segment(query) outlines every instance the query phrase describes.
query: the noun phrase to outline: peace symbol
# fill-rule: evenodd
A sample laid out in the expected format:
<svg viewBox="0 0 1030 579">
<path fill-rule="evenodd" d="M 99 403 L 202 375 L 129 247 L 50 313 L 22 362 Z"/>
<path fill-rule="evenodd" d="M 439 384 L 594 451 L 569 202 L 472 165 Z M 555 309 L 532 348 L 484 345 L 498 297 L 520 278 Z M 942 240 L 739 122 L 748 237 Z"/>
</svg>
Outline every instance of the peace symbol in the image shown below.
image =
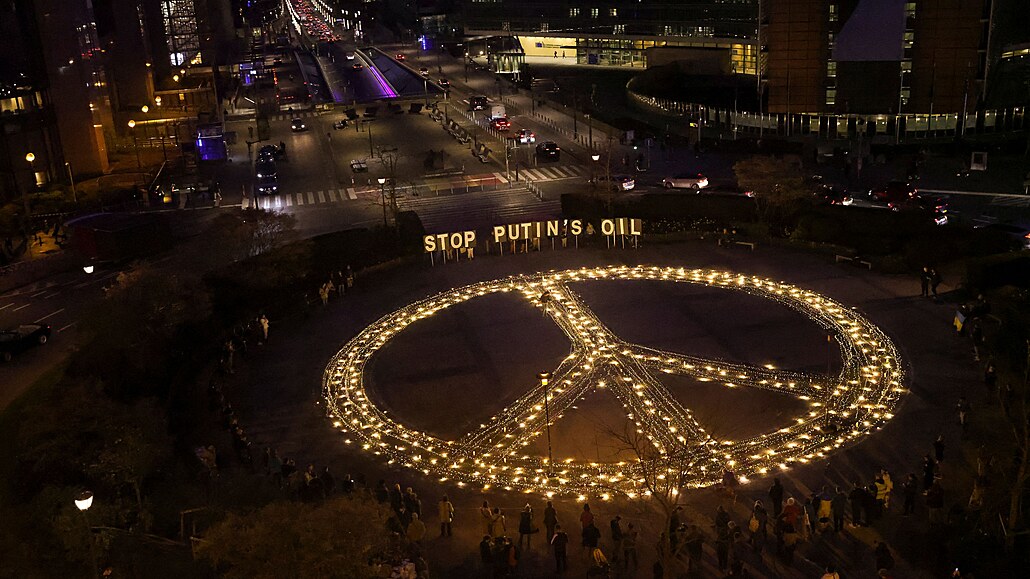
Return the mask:
<svg viewBox="0 0 1030 579">
<path fill-rule="evenodd" d="M 645 266 L 609 266 L 513 276 L 448 290 L 390 313 L 364 329 L 333 357 L 325 371 L 322 384 L 329 417 L 344 436 L 344 442 L 444 482 L 537 493 L 607 496 L 617 492 L 633 497 L 640 492 L 640 462 L 586 463 L 569 459 L 550 465 L 547 457 L 532 456 L 525 448 L 546 430 L 544 406 L 545 389 L 552 427 L 587 390 L 602 387 L 624 406 L 628 418 L 658 453 L 685 453 L 688 458 L 677 475 L 687 489 L 716 483 L 727 466 L 742 478 L 813 461 L 881 427 L 890 418 L 904 390 L 902 364 L 891 340 L 860 314 L 820 294 L 782 282 L 725 271 Z M 444 309 L 495 292 L 517 293 L 546 314 L 572 342 L 568 356 L 551 373 L 550 387 L 537 381 L 520 397 L 475 430 L 456 440 L 446 440 L 403 426 L 369 400 L 363 368 L 374 353 L 405 328 Z M 836 340 L 842 355 L 842 369 L 837 376 L 806 374 L 669 352 L 625 342 L 606 327 L 570 287 L 570 283 L 612 279 L 665 281 L 728 289 L 770 299 L 810 318 Z M 709 433 L 657 378 L 662 374 L 678 374 L 735 388 L 762 389 L 798 399 L 808 405 L 808 410 L 783 427 L 742 441 L 718 440 Z"/>
</svg>

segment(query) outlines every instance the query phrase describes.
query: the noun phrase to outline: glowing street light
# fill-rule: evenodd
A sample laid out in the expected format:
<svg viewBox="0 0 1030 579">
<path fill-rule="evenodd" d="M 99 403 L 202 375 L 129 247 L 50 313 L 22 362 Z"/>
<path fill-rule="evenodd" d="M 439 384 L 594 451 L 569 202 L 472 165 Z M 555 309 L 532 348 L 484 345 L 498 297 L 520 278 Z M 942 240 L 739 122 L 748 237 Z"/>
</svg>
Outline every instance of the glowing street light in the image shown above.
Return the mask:
<svg viewBox="0 0 1030 579">
<path fill-rule="evenodd" d="M 135 120 L 130 119 L 127 124 L 130 129 L 132 136 L 135 154 L 137 162 L 137 171 L 141 170 L 141 165 L 138 146 L 137 140 L 134 129 L 137 124 Z"/>
<path fill-rule="evenodd" d="M 385 190 L 385 184 L 387 179 L 383 177 L 379 177 L 377 180 L 380 186 L 381 192 L 383 212 L 383 221 L 384 229 L 388 227 L 386 207 Z"/>
<path fill-rule="evenodd" d="M 89 539 L 90 552 L 92 556 L 92 574 L 94 578 L 99 578 L 98 562 L 94 546 L 92 534 L 92 529 L 89 522 L 87 511 L 93 504 L 93 492 L 84 489 L 75 499 L 74 503 L 83 515 L 86 526 L 88 541 Z"/>
<path fill-rule="evenodd" d="M 149 111 L 149 107 L 148 105 L 144 105 L 141 107 L 141 111 L 144 113 L 148 113 Z"/>
<path fill-rule="evenodd" d="M 74 501 L 77 508 L 81 511 L 85 512 L 92 506 L 94 497 L 91 491 L 86 490 L 79 494 Z M 91 268 L 92 270 L 92 266 L 86 266 Z"/>
</svg>

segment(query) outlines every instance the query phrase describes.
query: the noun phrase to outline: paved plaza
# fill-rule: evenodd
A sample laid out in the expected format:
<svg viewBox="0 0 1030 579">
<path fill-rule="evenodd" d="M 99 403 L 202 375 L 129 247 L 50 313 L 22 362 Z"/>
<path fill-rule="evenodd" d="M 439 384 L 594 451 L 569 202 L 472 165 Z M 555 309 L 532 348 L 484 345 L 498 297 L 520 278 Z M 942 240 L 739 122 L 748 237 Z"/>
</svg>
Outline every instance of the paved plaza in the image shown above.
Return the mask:
<svg viewBox="0 0 1030 579">
<path fill-rule="evenodd" d="M 954 335 L 949 325 L 953 307 L 919 298 L 917 281 L 833 264 L 832 257 L 771 247 L 748 252 L 717 248 L 712 241 L 698 241 L 628 250 L 571 249 L 505 257 L 481 257 L 471 262 L 431 267 L 428 261 L 361 276 L 355 291 L 304 320 L 283 321 L 262 357 L 250 366 L 239 396 L 241 415 L 259 445 L 271 444 L 300 463 L 330 464 L 334 471 L 361 474 L 370 485 L 381 478 L 417 488 L 427 507 L 447 493 L 458 509 L 456 538 L 447 543 L 433 539 L 433 566 L 438 569 L 472 569 L 481 530 L 474 510 L 482 499 L 511 510 L 510 529 L 528 498 L 541 513 L 543 496 L 456 487 L 361 451 L 351 435 L 337 431 L 326 417 L 320 389 L 327 362 L 355 335 L 382 316 L 418 300 L 455 287 L 514 274 L 613 265 L 656 265 L 691 268 L 718 268 L 790 283 L 822 294 L 861 313 L 886 333 L 900 352 L 907 388 L 894 417 L 876 432 L 828 456 L 778 472 L 790 494 L 804 496 L 826 483 L 850 487 L 854 480 L 868 480 L 881 466 L 891 469 L 897 482 L 916 468 L 939 433 L 958 445 L 953 409 L 957 399 L 979 380 L 967 342 Z M 538 372 L 555 368 L 569 352 L 569 341 L 547 317 L 513 294 L 499 293 L 473 299 L 410 326 L 375 354 L 365 369 L 371 398 L 398 423 L 449 440 L 465 436 L 532 386 Z M 793 310 L 757 297 L 694 285 L 609 280 L 569 284 L 607 328 L 626 341 L 658 349 L 818 375 L 840 371 L 842 360 L 837 346 L 827 347 L 826 332 Z M 806 407 L 802 401 L 772 392 L 727 388 L 677 375 L 661 383 L 717 437 L 734 440 L 781 428 Z M 628 458 L 606 431 L 625 427 L 625 408 L 606 391 L 592 388 L 556 423 L 551 436 L 555 458 L 605 462 Z M 900 548 L 922 542 L 922 518 L 916 517 L 884 529 L 863 529 L 834 544 L 829 540 L 803 554 L 812 562 L 844 548 L 859 553 L 881 537 Z M 641 555 L 652 562 L 656 522 L 643 502 L 617 498 L 594 507 L 605 522 L 617 512 L 642 529 Z M 723 497 L 704 488 L 681 497 L 691 517 L 708 520 Z M 744 483 L 734 517 L 742 521 L 754 498 L 764 498 L 772 473 Z M 576 497 L 555 497 L 560 519 L 570 525 L 578 521 Z M 549 569 L 549 559 L 539 550 L 526 559 L 529 568 Z M 526 452 L 545 453 L 545 446 L 538 437 Z M 851 556 L 854 572 L 873 564 Z M 816 563 L 802 563 L 795 567 L 810 576 Z"/>
</svg>

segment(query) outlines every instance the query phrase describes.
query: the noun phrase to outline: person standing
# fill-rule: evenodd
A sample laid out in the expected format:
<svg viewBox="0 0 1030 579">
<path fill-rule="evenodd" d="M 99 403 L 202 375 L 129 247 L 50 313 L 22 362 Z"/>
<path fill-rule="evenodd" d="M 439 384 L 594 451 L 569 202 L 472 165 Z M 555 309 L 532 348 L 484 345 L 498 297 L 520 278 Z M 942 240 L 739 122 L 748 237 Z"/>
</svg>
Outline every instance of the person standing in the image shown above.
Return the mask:
<svg viewBox="0 0 1030 579">
<path fill-rule="evenodd" d="M 490 531 L 491 536 L 497 539 L 504 538 L 506 530 L 505 518 L 502 511 L 498 507 L 494 507 L 491 514 Z"/>
<path fill-rule="evenodd" d="M 838 485 L 835 495 L 830 499 L 830 509 L 833 522 L 833 527 L 835 532 L 841 532 L 844 528 L 844 522 L 846 509 L 848 502 L 848 497 Z"/>
<path fill-rule="evenodd" d="M 915 474 L 910 473 L 903 484 L 902 488 L 903 496 L 903 516 L 907 516 L 914 513 L 915 500 L 918 491 L 917 486 L 918 481 Z"/>
<path fill-rule="evenodd" d="M 769 496 L 772 501 L 773 517 L 775 519 L 779 519 L 781 513 L 783 508 L 783 503 L 784 489 L 777 476 L 774 481 L 768 492 Z"/>
<path fill-rule="evenodd" d="M 599 539 L 601 538 L 601 533 L 591 520 L 582 530 L 582 544 L 588 553 L 598 546 Z"/>
<path fill-rule="evenodd" d="M 525 539 L 526 549 L 529 550 L 531 541 L 531 535 L 535 532 L 533 528 L 533 513 L 531 505 L 527 503 L 524 507 L 523 511 L 520 513 L 519 530 L 518 547 L 522 548 L 523 539 Z"/>
<path fill-rule="evenodd" d="M 266 315 L 263 312 L 258 319 L 259 324 L 262 332 L 264 341 L 267 342 L 268 338 L 269 328 L 269 321 Z"/>
<path fill-rule="evenodd" d="M 561 528 L 557 523 L 554 527 L 554 533 L 550 541 L 553 550 L 556 563 L 556 573 L 562 573 L 568 569 L 567 550 L 569 539 L 567 534 Z"/>
<path fill-rule="evenodd" d="M 932 295 L 935 301 L 937 300 L 938 296 L 938 286 L 942 283 L 942 278 L 938 271 L 934 268 L 930 268 L 929 273 L 929 281 Z"/>
<path fill-rule="evenodd" d="M 929 490 L 933 483 L 936 477 L 936 468 L 937 464 L 933 458 L 928 454 L 924 456 L 923 467 L 923 485 L 924 491 Z M 943 443 L 942 441 L 941 452 L 941 456 L 943 456 Z"/>
<path fill-rule="evenodd" d="M 852 509 L 852 526 L 862 526 L 864 523 L 863 511 L 867 500 L 865 487 L 856 481 L 854 487 L 850 492 L 848 496 Z"/>
<path fill-rule="evenodd" d="M 945 445 L 944 440 L 943 433 L 933 442 L 934 460 L 938 463 L 942 463 L 944 458 Z"/>
<path fill-rule="evenodd" d="M 616 515 L 610 522 L 610 527 L 613 544 L 612 551 L 611 549 L 613 563 L 619 563 L 622 549 L 622 543 L 624 535 L 621 525 L 621 515 Z"/>
<path fill-rule="evenodd" d="M 408 524 L 405 532 L 406 536 L 411 543 L 420 546 L 426 532 L 425 524 L 420 519 L 418 513 L 411 513 L 411 520 Z"/>
<path fill-rule="evenodd" d="M 484 575 L 490 576 L 489 575 L 492 564 L 492 541 L 490 535 L 488 534 L 484 536 L 479 545 L 481 561 L 484 571 Z"/>
<path fill-rule="evenodd" d="M 941 523 L 943 518 L 942 516 L 944 504 L 944 493 L 939 481 L 935 480 L 926 493 L 926 502 L 929 513 L 928 519 L 931 526 L 933 526 Z"/>
<path fill-rule="evenodd" d="M 752 549 L 760 555 L 768 538 L 768 514 L 761 500 L 756 500 L 753 506 L 752 514 L 749 520 L 748 527 Z"/>
<path fill-rule="evenodd" d="M 958 415 L 959 423 L 964 435 L 968 428 L 969 417 L 971 410 L 971 406 L 965 397 L 960 397 L 956 407 Z"/>
<path fill-rule="evenodd" d="M 590 510 L 589 504 L 584 504 L 582 514 L 581 512 L 580 520 L 582 528 L 585 529 L 588 525 L 592 525 L 594 520 L 594 516 Z"/>
<path fill-rule="evenodd" d="M 438 505 L 438 514 L 440 521 L 440 537 L 448 537 L 452 536 L 452 524 L 454 512 L 453 504 L 449 501 L 446 495 L 441 498 L 441 499 Z"/>
<path fill-rule="evenodd" d="M 492 519 L 492 512 L 487 501 L 483 501 L 482 505 L 479 509 L 479 513 L 481 517 L 481 520 L 484 526 L 484 534 L 491 535 Z"/>
<path fill-rule="evenodd" d="M 920 274 L 920 282 L 921 292 L 920 297 L 929 297 L 929 289 L 931 277 L 930 270 L 928 266 L 924 266 Z"/>
<path fill-rule="evenodd" d="M 551 501 L 547 501 L 544 513 L 544 523 L 547 535 L 547 541 L 550 543 L 555 533 L 555 529 L 557 525 L 557 520 L 556 511 L 553 506 Z"/>
<path fill-rule="evenodd" d="M 637 571 L 638 565 L 637 545 L 638 532 L 632 523 L 628 523 L 627 530 L 622 534 L 623 565 L 628 571 L 631 564 L 633 572 Z"/>
<path fill-rule="evenodd" d="M 596 576 L 607 577 L 607 573 L 609 568 L 609 564 L 607 559 L 600 548 L 595 545 L 591 550 L 592 567 L 587 573 L 587 577 Z"/>
</svg>

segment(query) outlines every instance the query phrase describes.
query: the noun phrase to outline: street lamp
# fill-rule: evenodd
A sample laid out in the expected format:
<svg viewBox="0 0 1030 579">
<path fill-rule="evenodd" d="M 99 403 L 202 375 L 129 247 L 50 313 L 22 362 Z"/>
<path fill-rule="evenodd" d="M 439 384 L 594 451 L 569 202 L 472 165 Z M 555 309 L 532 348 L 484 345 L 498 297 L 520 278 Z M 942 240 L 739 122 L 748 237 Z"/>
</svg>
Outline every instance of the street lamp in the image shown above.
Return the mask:
<svg viewBox="0 0 1030 579">
<path fill-rule="evenodd" d="M 385 185 L 387 178 L 381 177 L 377 179 L 380 186 L 381 192 L 382 203 L 383 213 L 383 221 L 384 229 L 388 227 L 386 207 L 385 190 Z"/>
<path fill-rule="evenodd" d="M 147 105 L 143 105 L 141 108 L 141 110 L 144 114 L 149 112 L 149 106 Z"/>
<path fill-rule="evenodd" d="M 25 160 L 30 164 L 30 170 L 32 177 L 32 185 L 31 189 L 35 189 L 36 179 L 34 167 L 35 154 L 29 151 L 25 156 Z M 29 199 L 29 194 L 30 188 L 27 187 L 22 193 L 22 197 L 25 219 L 28 219 L 31 213 Z M 17 186 L 17 179 L 15 179 L 15 183 Z"/>
<path fill-rule="evenodd" d="M 137 123 L 131 119 L 127 123 L 131 133 L 134 147 L 135 154 L 137 162 L 137 170 L 140 171 L 141 167 L 138 145 L 134 129 Z"/>
<path fill-rule="evenodd" d="M 591 160 L 594 162 L 591 166 L 591 181 L 596 188 L 596 169 L 597 163 L 600 158 L 600 154 L 596 153 L 591 154 Z"/>
<path fill-rule="evenodd" d="M 92 558 L 92 574 L 94 578 L 99 578 L 98 562 L 93 542 L 92 531 L 86 511 L 93 505 L 93 492 L 84 489 L 75 499 L 74 503 L 83 515 L 86 526 L 87 534 L 87 538 L 89 542 L 90 551 Z"/>
<path fill-rule="evenodd" d="M 550 372 L 541 372 L 538 376 L 544 391 L 544 399 L 545 421 L 548 450 L 548 473 L 550 473 L 553 463 L 552 449 L 550 429 L 549 410 L 549 397 L 548 384 L 550 376 Z"/>
<path fill-rule="evenodd" d="M 71 188 L 73 195 L 73 202 L 77 204 L 77 194 L 76 187 L 72 170 L 70 162 L 65 162 L 65 165 L 69 179 Z"/>
</svg>

